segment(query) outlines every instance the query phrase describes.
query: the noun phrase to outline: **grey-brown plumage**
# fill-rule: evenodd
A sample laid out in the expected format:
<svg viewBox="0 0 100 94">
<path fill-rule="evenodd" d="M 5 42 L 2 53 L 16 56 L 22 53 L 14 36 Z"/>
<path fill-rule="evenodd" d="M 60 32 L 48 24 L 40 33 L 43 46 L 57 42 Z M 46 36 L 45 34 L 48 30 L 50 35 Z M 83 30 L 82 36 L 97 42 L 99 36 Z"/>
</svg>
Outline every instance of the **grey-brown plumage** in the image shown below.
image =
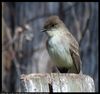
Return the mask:
<svg viewBox="0 0 100 94">
<path fill-rule="evenodd" d="M 78 43 L 73 36 L 68 30 L 65 25 L 59 18 L 58 16 L 52 16 L 48 18 L 44 25 L 44 30 L 47 34 L 49 37 L 47 42 L 47 46 L 48 52 L 51 57 L 54 61 L 55 64 L 60 72 L 65 73 L 65 72 L 76 73 L 80 73 L 80 69 L 81 71 L 80 67 L 81 61 L 79 53 L 79 47 Z"/>
</svg>

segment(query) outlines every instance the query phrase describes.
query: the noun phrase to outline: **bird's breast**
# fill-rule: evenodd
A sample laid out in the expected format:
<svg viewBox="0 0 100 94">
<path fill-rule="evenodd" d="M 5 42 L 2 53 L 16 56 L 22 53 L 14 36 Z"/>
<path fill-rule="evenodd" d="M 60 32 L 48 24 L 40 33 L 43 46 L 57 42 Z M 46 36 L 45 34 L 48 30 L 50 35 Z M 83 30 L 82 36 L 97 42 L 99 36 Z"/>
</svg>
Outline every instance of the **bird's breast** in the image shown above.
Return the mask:
<svg viewBox="0 0 100 94">
<path fill-rule="evenodd" d="M 59 66 L 62 67 L 67 67 L 68 68 L 72 66 L 73 64 L 72 58 L 71 57 L 69 49 L 69 45 L 68 45 L 67 41 L 61 41 L 63 40 L 58 37 L 52 37 L 54 38 L 50 38 L 47 43 L 47 46 L 48 52 L 51 57 L 54 61 L 55 64 L 59 67 Z"/>
</svg>

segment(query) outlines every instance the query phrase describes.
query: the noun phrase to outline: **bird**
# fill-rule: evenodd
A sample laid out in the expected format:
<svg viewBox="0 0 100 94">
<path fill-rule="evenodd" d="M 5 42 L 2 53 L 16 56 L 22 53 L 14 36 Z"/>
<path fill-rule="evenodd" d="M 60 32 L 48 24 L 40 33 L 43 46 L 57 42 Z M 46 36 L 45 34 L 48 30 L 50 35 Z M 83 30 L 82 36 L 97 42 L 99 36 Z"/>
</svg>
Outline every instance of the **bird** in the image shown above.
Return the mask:
<svg viewBox="0 0 100 94">
<path fill-rule="evenodd" d="M 45 32 L 47 34 L 48 38 L 46 44 L 48 52 L 50 56 L 60 73 L 74 73 L 78 74 L 82 73 L 81 64 L 82 64 L 80 56 L 79 47 L 79 45 L 74 36 L 70 33 L 68 29 L 65 25 L 63 21 L 58 17 L 60 16 L 54 15 L 49 17 L 48 17 L 44 24 L 42 31 L 43 32 Z"/>
</svg>

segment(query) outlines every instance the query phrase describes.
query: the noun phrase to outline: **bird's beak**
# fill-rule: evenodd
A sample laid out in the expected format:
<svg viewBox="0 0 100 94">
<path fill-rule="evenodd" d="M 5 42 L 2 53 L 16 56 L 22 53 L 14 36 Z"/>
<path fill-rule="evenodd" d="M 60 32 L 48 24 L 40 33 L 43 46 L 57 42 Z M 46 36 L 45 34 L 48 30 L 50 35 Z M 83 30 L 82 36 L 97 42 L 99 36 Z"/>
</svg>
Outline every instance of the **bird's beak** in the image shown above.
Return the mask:
<svg viewBox="0 0 100 94">
<path fill-rule="evenodd" d="M 41 33 L 42 32 L 48 31 L 45 29 L 41 29 Z"/>
</svg>

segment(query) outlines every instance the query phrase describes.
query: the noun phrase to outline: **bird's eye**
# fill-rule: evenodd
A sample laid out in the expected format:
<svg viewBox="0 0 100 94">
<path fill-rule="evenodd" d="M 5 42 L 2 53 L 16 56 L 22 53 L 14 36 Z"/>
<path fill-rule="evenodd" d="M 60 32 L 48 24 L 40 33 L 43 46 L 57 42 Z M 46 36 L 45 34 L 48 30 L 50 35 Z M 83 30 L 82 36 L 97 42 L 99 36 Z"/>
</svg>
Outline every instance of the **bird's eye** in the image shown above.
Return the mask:
<svg viewBox="0 0 100 94">
<path fill-rule="evenodd" d="M 56 25 L 52 24 L 52 28 L 53 27 Z"/>
</svg>

